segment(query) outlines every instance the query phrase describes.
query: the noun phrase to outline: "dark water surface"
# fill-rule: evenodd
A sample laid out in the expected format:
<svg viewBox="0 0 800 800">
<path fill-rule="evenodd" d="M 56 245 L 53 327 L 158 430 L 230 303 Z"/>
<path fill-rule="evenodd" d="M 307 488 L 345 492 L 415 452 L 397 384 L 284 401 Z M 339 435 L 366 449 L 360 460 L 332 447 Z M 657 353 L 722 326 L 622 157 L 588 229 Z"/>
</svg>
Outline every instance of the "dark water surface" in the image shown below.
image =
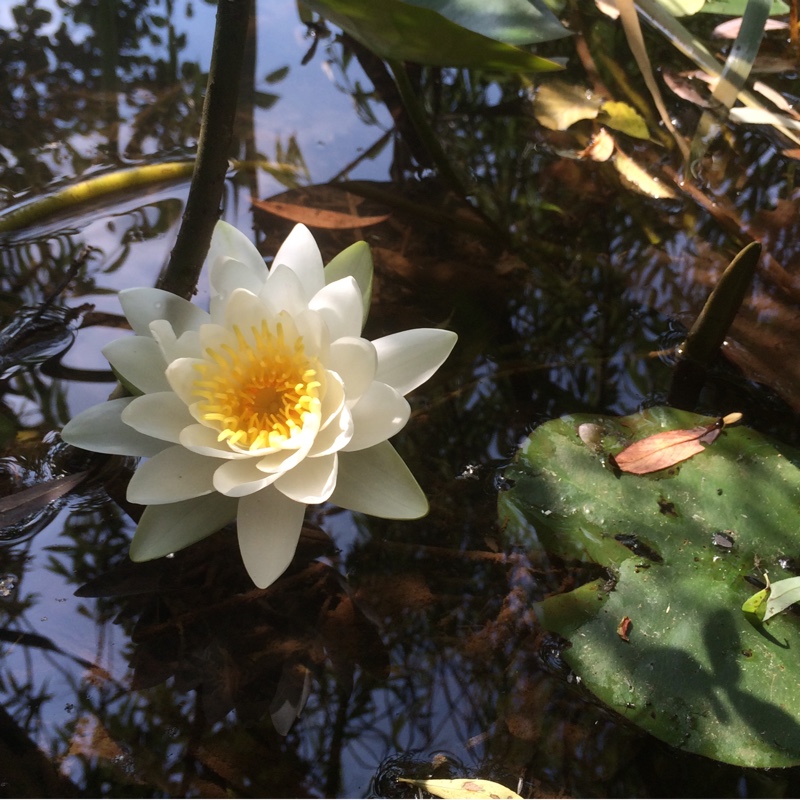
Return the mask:
<svg viewBox="0 0 800 800">
<path fill-rule="evenodd" d="M 223 217 L 252 234 L 266 256 L 273 255 L 292 223 L 251 209 L 250 198 L 271 198 L 364 216 L 392 212 L 387 221 L 362 229 L 314 230 L 326 259 L 361 237 L 372 245 L 377 275 L 368 338 L 415 326 L 444 326 L 459 332 L 459 346 L 436 376 L 412 395 L 413 418 L 395 443 L 431 500 L 431 514 L 418 522 L 386 522 L 327 507 L 310 509 L 298 556 L 284 579 L 258 592 L 243 573 L 233 532 L 226 530 L 171 558 L 133 566 L 126 557 L 134 525 L 123 497 L 127 464 L 74 451 L 61 444 L 57 432 L 73 414 L 108 397 L 115 384 L 99 348 L 120 334 L 119 288 L 153 284 L 168 258 L 187 195 L 186 177 L 93 199 L 0 235 L 0 318 L 25 334 L 0 333 L 2 382 L 0 499 L 56 479 L 19 511 L 6 507 L 0 549 L 0 796 L 415 796 L 397 777 L 485 777 L 529 796 L 790 796 L 799 790 L 796 772 L 751 772 L 680 753 L 626 726 L 587 697 L 559 659 L 559 644 L 535 625 L 530 602 L 581 581 L 582 569 L 565 570 L 507 538 L 495 519 L 503 468 L 524 436 L 541 421 L 577 411 L 622 414 L 665 400 L 672 349 L 748 230 L 763 240 L 782 269 L 765 269 L 726 346 L 732 359 L 715 364 L 698 409 L 710 413 L 745 411 L 749 424 L 796 443 L 797 214 L 793 164 L 765 133 L 742 134 L 716 151 L 703 187 L 737 222 L 738 232 L 686 195 L 662 202 L 635 194 L 603 166 L 562 157 L 570 143 L 533 122 L 526 88 L 437 70 L 416 75 L 448 152 L 471 179 L 471 199 L 484 216 L 441 186 L 412 144 L 392 134 L 392 98 L 372 92 L 384 74 L 361 53 L 322 35 L 316 47 L 293 3 L 260 1 L 232 157 L 263 166 L 234 169 L 227 181 Z M 0 7 L 0 187 L 8 207 L 121 167 L 191 159 L 213 34 L 214 7 L 206 2 L 126 0 L 92 3 L 29 0 Z M 323 185 L 337 177 L 374 182 L 368 199 Z M 296 722 L 273 714 L 283 700 L 303 709 Z M 671 98 L 690 133 L 698 111 Z M 54 297 L 46 314 L 27 311 Z"/>
</svg>

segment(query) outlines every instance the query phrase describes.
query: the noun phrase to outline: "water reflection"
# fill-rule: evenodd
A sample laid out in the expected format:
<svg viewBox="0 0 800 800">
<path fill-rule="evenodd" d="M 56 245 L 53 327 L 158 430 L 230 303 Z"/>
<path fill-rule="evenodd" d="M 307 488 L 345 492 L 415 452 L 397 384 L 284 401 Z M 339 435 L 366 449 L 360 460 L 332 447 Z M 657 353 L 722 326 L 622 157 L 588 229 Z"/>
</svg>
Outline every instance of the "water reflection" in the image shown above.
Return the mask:
<svg viewBox="0 0 800 800">
<path fill-rule="evenodd" d="M 59 360 L 61 373 L 18 361 L 3 383 L 3 494 L 87 470 L 79 491 L 42 500 L 35 526 L 0 550 L 2 732 L 41 746 L 48 756 L 32 795 L 165 795 L 410 796 L 397 777 L 481 775 L 531 795 L 670 794 L 702 786 L 737 795 L 779 789 L 777 780 L 683 756 L 630 730 L 592 702 L 559 657 L 561 643 L 543 634 L 529 613 L 532 601 L 588 579 L 579 568 L 520 550 L 495 523 L 496 476 L 531 426 L 566 412 L 628 413 L 659 398 L 669 384 L 664 348 L 676 339 L 674 316 L 696 309 L 736 245 L 729 228 L 687 201 L 679 210 L 650 201 L 633 201 L 597 165 L 562 159 L 556 138 L 531 122 L 526 89 L 453 70 L 418 70 L 412 75 L 446 147 L 472 187 L 477 212 L 436 182 L 411 133 L 395 135 L 389 112 L 402 112 L 386 87 L 384 65 L 324 37 L 306 67 L 299 67 L 310 46 L 292 3 L 259 3 L 261 45 L 250 61 L 250 91 L 232 155 L 286 164 L 284 176 L 241 170 L 226 183 L 225 215 L 272 254 L 291 223 L 250 213 L 249 200 L 302 184 L 302 204 L 324 208 L 316 183 L 340 172 L 381 181 L 391 172 L 403 185 L 371 185 L 408 201 L 380 226 L 329 232 L 319 240 L 329 256 L 363 236 L 373 248 L 378 274 L 368 337 L 422 325 L 445 325 L 459 331 L 460 347 L 440 375 L 414 396 L 414 417 L 396 445 L 431 499 L 431 516 L 412 524 L 368 520 L 325 507 L 311 513 L 293 569 L 269 590 L 255 591 L 243 573 L 230 530 L 162 561 L 132 566 L 126 555 L 133 525 L 123 492 L 130 465 L 115 459 L 62 464 L 54 434 L 71 415 L 108 395 L 105 370 L 99 349 L 118 334 L 118 289 L 153 283 L 168 256 L 183 207 L 184 183 L 109 199 L 3 237 L 0 252 L 0 310 L 4 327 L 25 316 L 68 278 L 70 309 L 83 305 L 74 347 Z M 0 90 L 0 183 L 10 204 L 76 177 L 146 159 L 191 156 L 207 65 L 189 5 L 125 0 L 112 22 L 99 16 L 101 7 L 69 2 L 59 10 L 27 0 L 13 5 L 14 24 L 0 32 L 0 62 L 7 78 Z M 767 198 L 789 191 L 780 154 L 756 137 L 743 139 L 743 180 L 758 187 L 735 193 L 725 209 L 762 227 L 778 263 L 793 271 L 796 208 L 787 198 L 773 216 L 761 212 Z M 750 423 L 796 438 L 784 404 L 721 366 L 702 400 L 710 407 L 747 411 Z M 742 323 L 758 342 L 736 335 L 746 352 L 790 346 L 793 282 L 774 287 L 767 275 Z M 200 3 L 193 7 L 207 40 L 212 7 Z M 789 402 L 797 387 L 778 382 L 774 363 L 770 379 Z M 338 83 L 321 80 L 323 62 Z M 57 347 L 75 333 L 60 328 Z M 354 102 L 363 124 L 346 112 Z"/>
</svg>

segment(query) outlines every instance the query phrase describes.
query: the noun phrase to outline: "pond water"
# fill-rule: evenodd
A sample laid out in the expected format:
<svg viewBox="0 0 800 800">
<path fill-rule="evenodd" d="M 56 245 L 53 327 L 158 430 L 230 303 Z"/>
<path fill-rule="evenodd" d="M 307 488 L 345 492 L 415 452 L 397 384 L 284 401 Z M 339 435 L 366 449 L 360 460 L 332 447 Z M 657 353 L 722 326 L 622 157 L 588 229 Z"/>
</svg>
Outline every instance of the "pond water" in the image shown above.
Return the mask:
<svg viewBox="0 0 800 800">
<path fill-rule="evenodd" d="M 542 127 L 532 112 L 530 85 L 451 70 L 409 70 L 447 152 L 469 182 L 468 199 L 445 187 L 403 123 L 384 68 L 356 45 L 302 23 L 295 2 L 258 0 L 232 154 L 239 161 L 226 182 L 222 217 L 250 234 L 269 259 L 293 224 L 250 203 L 268 198 L 358 216 L 390 215 L 379 224 L 313 228 L 326 260 L 356 240 L 367 239 L 377 267 L 368 338 L 416 326 L 448 327 L 460 341 L 444 368 L 412 395 L 412 421 L 393 441 L 431 500 L 430 516 L 414 522 L 376 520 L 328 506 L 310 509 L 298 554 L 287 575 L 267 590 L 255 590 L 242 570 L 233 531 L 224 531 L 170 558 L 134 565 L 126 557 L 134 524 L 123 491 L 130 464 L 72 450 L 57 435 L 74 414 L 107 398 L 116 381 L 99 349 L 125 327 L 115 292 L 154 283 L 170 256 L 188 190 L 187 174 L 47 212 L 1 233 L 0 311 L 7 327 L 28 319 L 19 336 L 0 333 L 2 374 L 0 495 L 43 487 L 21 510 L 5 504 L 0 547 L 0 796 L 417 796 L 399 777 L 482 777 L 498 781 L 526 796 L 797 796 L 798 771 L 757 771 L 723 765 L 678 751 L 628 726 L 585 692 L 561 661 L 559 643 L 538 627 L 530 602 L 581 582 L 586 569 L 567 569 L 506 536 L 496 517 L 504 467 L 536 424 L 569 412 L 625 414 L 666 400 L 676 347 L 720 273 L 746 240 L 758 238 L 770 254 L 696 405 L 705 414 L 742 411 L 752 428 L 798 443 L 797 205 L 792 154 L 770 131 L 731 129 L 707 157 L 695 186 L 660 201 L 636 192 L 607 164 L 573 158 L 583 135 Z M 209 2 L 126 0 L 99 4 L 21 0 L 0 7 L 0 186 L 8 210 L 94 176 L 144 164 L 185 162 L 193 157 L 216 10 Z M 591 46 L 633 69 L 614 24 L 587 7 L 574 22 Z M 680 171 L 680 155 L 650 141 L 627 141 L 628 152 L 659 168 Z M 569 80 L 582 84 L 585 66 L 572 39 L 552 43 L 543 54 L 567 58 Z M 698 108 L 675 94 L 668 101 L 689 137 L 699 116 Z M 797 73 L 787 68 L 772 81 L 787 97 L 797 93 Z M 765 45 L 795 65 L 784 33 Z M 296 720 L 275 714 L 284 700 L 301 712 Z M 676 61 L 663 43 L 653 41 L 661 63 Z M 345 179 L 350 192 L 326 185 Z"/>
</svg>

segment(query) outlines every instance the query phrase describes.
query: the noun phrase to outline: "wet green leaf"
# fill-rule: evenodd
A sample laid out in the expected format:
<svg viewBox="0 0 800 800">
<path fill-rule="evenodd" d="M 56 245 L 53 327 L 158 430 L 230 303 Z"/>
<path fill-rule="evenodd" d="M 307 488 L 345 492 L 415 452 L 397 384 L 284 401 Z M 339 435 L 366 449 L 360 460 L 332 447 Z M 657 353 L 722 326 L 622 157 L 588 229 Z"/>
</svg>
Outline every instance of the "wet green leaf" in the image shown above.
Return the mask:
<svg viewBox="0 0 800 800">
<path fill-rule="evenodd" d="M 365 3 L 360 0 L 303 0 L 304 4 L 338 26 L 382 58 L 439 66 L 465 67 L 507 72 L 534 72 L 561 69 L 559 65 L 498 40 L 458 25 L 435 11 L 397 0 L 383 0 L 379 3 Z"/>
<path fill-rule="evenodd" d="M 711 2 L 706 2 L 700 10 L 705 13 L 717 14 L 731 16 L 742 16 L 749 0 L 711 0 Z M 772 4 L 770 15 L 779 15 L 788 14 L 790 9 L 788 4 L 780 0 L 775 0 Z"/>
<path fill-rule="evenodd" d="M 614 101 L 606 101 L 600 109 L 599 121 L 611 128 L 633 137 L 647 140 L 650 137 L 646 122 L 636 110 L 627 103 Z"/>
<path fill-rule="evenodd" d="M 538 428 L 523 445 L 505 476 L 514 486 L 500 496 L 500 515 L 511 537 L 561 557 L 595 562 L 611 570 L 616 581 L 594 583 L 536 604 L 541 624 L 571 640 L 562 656 L 590 691 L 618 713 L 674 746 L 730 763 L 763 768 L 800 764 L 800 666 L 795 655 L 800 644 L 800 619 L 781 613 L 759 627 L 750 623 L 740 609 L 753 591 L 746 579 L 767 572 L 773 577 L 787 577 L 783 556 L 797 552 L 797 518 L 800 505 L 800 453 L 744 427 L 727 428 L 704 454 L 652 475 L 633 475 L 616 472 L 608 459 L 633 441 L 664 431 L 713 425 L 714 419 L 664 407 L 623 418 L 576 415 L 555 420 Z M 579 426 L 594 425 L 590 447 L 579 435 Z M 628 642 L 617 634 L 621 619 L 629 618 Z"/>
<path fill-rule="evenodd" d="M 435 11 L 455 23 L 472 31 L 508 44 L 518 45 L 549 41 L 569 36 L 569 32 L 542 0 L 406 0 L 409 4 Z"/>
<path fill-rule="evenodd" d="M 754 624 L 761 624 L 764 620 L 766 610 L 766 606 L 769 595 L 769 589 L 765 588 L 754 594 L 745 601 L 742 606 L 742 610 L 746 617 Z"/>
</svg>

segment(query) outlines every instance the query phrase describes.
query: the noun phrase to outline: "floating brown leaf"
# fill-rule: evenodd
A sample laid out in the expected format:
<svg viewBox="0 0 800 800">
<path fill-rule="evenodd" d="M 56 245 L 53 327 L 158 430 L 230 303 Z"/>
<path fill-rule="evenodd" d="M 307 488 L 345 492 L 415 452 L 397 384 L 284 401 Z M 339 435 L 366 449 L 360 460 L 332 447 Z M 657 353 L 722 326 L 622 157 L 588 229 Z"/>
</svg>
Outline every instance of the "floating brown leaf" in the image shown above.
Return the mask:
<svg viewBox="0 0 800 800">
<path fill-rule="evenodd" d="M 741 414 L 735 412 L 717 420 L 711 424 L 690 429 L 664 431 L 637 441 L 615 456 L 615 462 L 621 471 L 640 475 L 659 471 L 684 461 L 701 452 L 717 438 L 726 424 L 732 424 L 741 418 Z"/>
<path fill-rule="evenodd" d="M 254 207 L 266 212 L 297 223 L 302 223 L 310 227 L 330 229 L 348 229 L 371 226 L 383 222 L 388 219 L 389 215 L 369 216 L 363 216 L 280 202 L 267 200 L 262 201 L 253 199 L 252 203 Z"/>
<path fill-rule="evenodd" d="M 91 714 L 87 714 L 78 720 L 74 733 L 71 739 L 68 754 L 100 759 L 110 761 L 124 757 L 124 752 L 98 718 Z"/>
</svg>

